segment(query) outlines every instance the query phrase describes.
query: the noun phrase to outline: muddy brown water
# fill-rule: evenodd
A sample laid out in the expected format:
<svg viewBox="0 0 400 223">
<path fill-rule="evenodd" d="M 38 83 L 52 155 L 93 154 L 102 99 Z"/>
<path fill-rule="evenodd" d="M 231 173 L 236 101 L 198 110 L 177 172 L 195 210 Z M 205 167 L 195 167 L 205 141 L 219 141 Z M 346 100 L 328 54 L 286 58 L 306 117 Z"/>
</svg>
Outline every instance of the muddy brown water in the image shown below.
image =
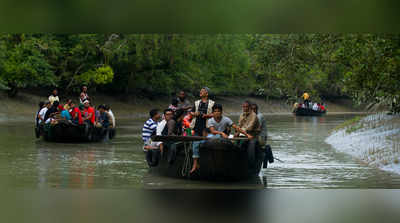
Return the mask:
<svg viewBox="0 0 400 223">
<path fill-rule="evenodd" d="M 217 183 L 174 179 L 150 174 L 142 152 L 141 129 L 145 118 L 131 119 L 118 119 L 117 137 L 110 142 L 100 143 L 69 144 L 51 143 L 36 139 L 33 132 L 33 123 L 28 118 L 8 120 L 4 116 L 0 121 L 0 186 L 12 188 L 92 188 L 103 189 L 156 188 L 176 188 L 180 189 L 205 188 L 238 189 L 292 188 L 400 188 L 400 176 L 393 173 L 383 171 L 363 164 L 349 155 L 335 151 L 332 147 L 324 142 L 330 131 L 336 126 L 346 120 L 352 118 L 355 114 L 332 114 L 322 117 L 297 117 L 288 114 L 280 115 L 267 115 L 269 134 L 269 138 L 275 140 L 270 142 L 276 157 L 284 162 L 276 161 L 260 172 L 260 176 L 245 182 L 229 183 Z M 232 120 L 238 120 L 235 115 Z"/>
</svg>

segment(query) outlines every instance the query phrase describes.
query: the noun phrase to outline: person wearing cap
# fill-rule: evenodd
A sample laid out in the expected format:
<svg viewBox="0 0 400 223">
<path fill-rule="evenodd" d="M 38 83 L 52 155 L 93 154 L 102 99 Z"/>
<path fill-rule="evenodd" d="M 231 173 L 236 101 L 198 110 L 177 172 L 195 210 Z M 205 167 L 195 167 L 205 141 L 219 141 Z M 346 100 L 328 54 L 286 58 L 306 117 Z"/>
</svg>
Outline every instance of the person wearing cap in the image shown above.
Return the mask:
<svg viewBox="0 0 400 223">
<path fill-rule="evenodd" d="M 87 120 L 91 122 L 94 126 L 95 122 L 95 110 L 94 108 L 90 106 L 90 102 L 87 100 L 85 100 L 83 104 L 84 104 L 84 116 L 83 121 L 87 121 Z"/>
<path fill-rule="evenodd" d="M 209 99 L 209 95 L 210 89 L 204 86 L 200 91 L 200 98 L 202 99 L 196 101 L 190 114 L 191 114 L 193 118 L 191 123 L 190 128 L 194 130 L 196 136 L 208 136 L 206 131 L 207 127 L 207 120 L 213 117 L 212 108 L 214 106 L 215 102 Z M 193 166 L 190 172 L 191 174 L 199 168 L 199 147 L 202 142 L 200 141 L 194 141 L 193 144 Z"/>
</svg>

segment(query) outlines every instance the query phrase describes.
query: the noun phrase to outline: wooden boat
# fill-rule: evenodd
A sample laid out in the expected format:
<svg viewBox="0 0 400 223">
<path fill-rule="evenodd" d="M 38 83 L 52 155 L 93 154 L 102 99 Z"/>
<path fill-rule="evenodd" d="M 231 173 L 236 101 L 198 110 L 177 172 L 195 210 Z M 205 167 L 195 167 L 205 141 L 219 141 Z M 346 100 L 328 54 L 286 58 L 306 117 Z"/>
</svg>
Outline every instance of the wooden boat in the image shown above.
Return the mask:
<svg viewBox="0 0 400 223">
<path fill-rule="evenodd" d="M 51 124 L 47 124 L 41 125 L 38 131 L 37 136 L 38 137 L 42 136 L 45 141 L 56 142 L 62 142 L 66 143 L 71 142 L 96 142 L 101 141 L 107 139 L 112 139 L 115 135 L 115 129 L 111 129 L 97 128 L 92 125 L 85 123 L 81 125 L 74 124 L 66 121 L 61 121 L 55 125 Z"/>
<path fill-rule="evenodd" d="M 326 110 L 322 111 L 316 111 L 310 108 L 302 108 L 300 107 L 296 109 L 292 112 L 297 116 L 321 116 L 326 114 Z"/>
<path fill-rule="evenodd" d="M 176 140 L 166 140 L 168 137 L 156 136 L 153 141 L 164 141 L 164 147 L 163 154 L 156 150 L 152 150 L 146 154 L 151 172 L 165 176 L 177 178 L 182 178 L 199 180 L 222 181 L 235 181 L 244 180 L 258 175 L 263 164 L 266 151 L 258 146 L 254 152 L 250 154 L 247 149 L 247 140 L 210 139 L 206 139 L 200 146 L 199 150 L 200 154 L 200 160 L 199 158 L 200 167 L 197 171 L 191 174 L 189 172 L 191 169 L 193 161 L 192 156 L 192 141 L 203 139 L 203 137 L 192 137 L 176 136 Z M 152 153 L 152 158 L 149 164 L 149 153 Z M 265 169 L 267 164 L 264 164 Z M 179 138 L 178 142 L 175 141 Z M 158 160 L 158 162 L 153 162 Z"/>
</svg>

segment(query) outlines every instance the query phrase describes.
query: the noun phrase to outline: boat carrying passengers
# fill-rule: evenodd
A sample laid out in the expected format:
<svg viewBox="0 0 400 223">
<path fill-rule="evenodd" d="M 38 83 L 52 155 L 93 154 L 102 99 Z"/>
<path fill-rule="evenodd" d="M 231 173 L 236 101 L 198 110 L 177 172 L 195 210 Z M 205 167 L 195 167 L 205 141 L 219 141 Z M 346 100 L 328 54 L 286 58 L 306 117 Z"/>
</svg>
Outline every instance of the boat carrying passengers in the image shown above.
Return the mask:
<svg viewBox="0 0 400 223">
<path fill-rule="evenodd" d="M 152 109 L 149 113 L 150 117 L 145 123 L 142 130 L 143 148 L 145 152 L 156 149 L 163 150 L 164 145 L 160 142 L 153 142 L 151 136 L 155 135 L 170 136 L 200 136 L 210 138 L 232 138 L 231 131 L 235 130 L 234 136 L 240 136 L 248 138 L 247 145 L 249 151 L 255 151 L 256 144 L 262 139 L 264 146 L 266 139 L 266 127 L 265 120 L 261 114 L 257 116 L 258 110 L 258 106 L 247 101 L 243 102 L 242 107 L 242 112 L 236 125 L 229 117 L 223 115 L 223 106 L 208 99 L 209 89 L 205 87 L 200 90 L 200 100 L 196 101 L 191 111 L 185 115 L 185 109 L 178 109 L 174 112 L 173 108 L 164 110 L 164 118 L 162 119 L 158 109 Z M 199 149 L 201 143 L 205 142 L 205 140 L 200 141 L 193 141 L 192 146 L 192 151 L 193 165 L 190 173 L 194 172 L 200 168 L 199 163 L 200 156 Z M 259 135 L 263 135 L 260 139 Z M 264 134 L 259 134 L 264 131 Z"/>
<path fill-rule="evenodd" d="M 36 125 L 37 129 L 45 124 L 51 125 L 55 125 L 61 122 L 68 123 L 72 125 L 81 125 L 86 124 L 92 127 L 103 128 L 109 128 L 114 129 L 116 125 L 115 124 L 115 119 L 114 115 L 111 110 L 109 105 L 99 105 L 96 110 L 91 104 L 87 97 L 83 102 L 77 105 L 73 100 L 67 99 L 65 104 L 60 104 L 57 90 L 53 90 L 52 94 L 49 96 L 49 100 L 44 102 L 39 102 L 39 109 L 35 117 Z"/>
</svg>

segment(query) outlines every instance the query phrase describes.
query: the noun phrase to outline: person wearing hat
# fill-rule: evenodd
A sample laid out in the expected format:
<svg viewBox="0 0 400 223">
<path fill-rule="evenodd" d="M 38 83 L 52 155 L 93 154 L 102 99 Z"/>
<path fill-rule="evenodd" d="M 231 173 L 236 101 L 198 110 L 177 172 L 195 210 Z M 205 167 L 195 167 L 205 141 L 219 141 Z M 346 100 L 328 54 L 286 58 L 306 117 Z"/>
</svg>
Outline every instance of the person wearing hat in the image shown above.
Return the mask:
<svg viewBox="0 0 400 223">
<path fill-rule="evenodd" d="M 87 120 L 91 122 L 94 126 L 95 122 L 95 110 L 94 108 L 90 106 L 90 102 L 87 100 L 85 100 L 83 104 L 84 106 L 84 116 L 83 121 L 87 121 Z"/>
<path fill-rule="evenodd" d="M 190 114 L 191 114 L 193 118 L 191 123 L 190 128 L 194 130 L 196 136 L 208 136 L 206 131 L 207 127 L 207 120 L 213 117 L 212 108 L 214 106 L 215 102 L 209 99 L 210 88 L 204 86 L 200 91 L 200 100 L 195 101 L 193 108 Z M 193 160 L 194 158 L 193 166 L 190 172 L 191 174 L 199 168 L 199 147 L 202 141 L 194 141 L 193 144 Z"/>
</svg>

